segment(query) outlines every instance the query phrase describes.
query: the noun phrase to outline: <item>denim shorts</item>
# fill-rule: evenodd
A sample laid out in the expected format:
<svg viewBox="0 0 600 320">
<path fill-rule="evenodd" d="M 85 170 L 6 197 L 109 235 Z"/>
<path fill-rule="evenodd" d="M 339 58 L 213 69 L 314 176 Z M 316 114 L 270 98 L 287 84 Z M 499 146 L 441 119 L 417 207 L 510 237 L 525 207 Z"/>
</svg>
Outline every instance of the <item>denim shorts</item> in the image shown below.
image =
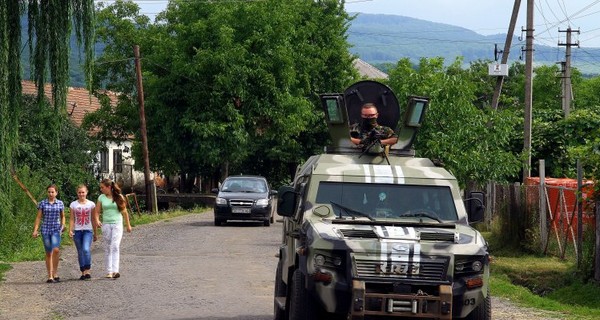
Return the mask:
<svg viewBox="0 0 600 320">
<path fill-rule="evenodd" d="M 42 234 L 42 238 L 45 250 L 46 253 L 50 252 L 55 248 L 56 248 L 60 247 L 61 239 L 61 233 L 59 232 L 55 232 L 51 234 Z"/>
</svg>

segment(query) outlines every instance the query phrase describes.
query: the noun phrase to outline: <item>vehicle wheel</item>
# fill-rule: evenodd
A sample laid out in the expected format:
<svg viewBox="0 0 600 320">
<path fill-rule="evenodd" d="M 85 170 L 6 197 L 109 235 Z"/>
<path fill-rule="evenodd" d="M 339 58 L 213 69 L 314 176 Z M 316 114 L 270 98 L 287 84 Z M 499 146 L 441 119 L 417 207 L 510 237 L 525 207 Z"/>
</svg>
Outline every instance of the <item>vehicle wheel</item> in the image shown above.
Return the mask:
<svg viewBox="0 0 600 320">
<path fill-rule="evenodd" d="M 282 262 L 283 261 L 279 260 L 277 266 L 276 276 L 275 278 L 274 297 L 287 297 L 287 288 L 286 284 L 282 280 Z M 287 320 L 287 316 L 286 311 L 288 310 L 281 310 L 274 301 L 274 320 Z"/>
<path fill-rule="evenodd" d="M 215 218 L 214 221 L 214 225 L 217 226 L 221 226 L 224 221 L 220 219 Z"/>
<path fill-rule="evenodd" d="M 291 288 L 289 297 L 290 301 L 289 320 L 310 320 L 317 319 L 316 305 L 305 287 L 305 277 L 300 270 L 296 269 L 293 274 Z"/>
<path fill-rule="evenodd" d="M 487 296 L 481 304 L 468 315 L 465 319 L 472 320 L 491 320 L 491 297 L 490 292 L 488 286 L 487 295 Z"/>
<path fill-rule="evenodd" d="M 271 214 L 270 221 L 270 223 L 274 223 L 275 222 L 274 215 L 275 214 Z"/>
<path fill-rule="evenodd" d="M 271 221 L 270 219 L 266 219 L 266 221 L 265 219 L 263 223 L 266 227 L 270 226 L 271 222 Z"/>
</svg>

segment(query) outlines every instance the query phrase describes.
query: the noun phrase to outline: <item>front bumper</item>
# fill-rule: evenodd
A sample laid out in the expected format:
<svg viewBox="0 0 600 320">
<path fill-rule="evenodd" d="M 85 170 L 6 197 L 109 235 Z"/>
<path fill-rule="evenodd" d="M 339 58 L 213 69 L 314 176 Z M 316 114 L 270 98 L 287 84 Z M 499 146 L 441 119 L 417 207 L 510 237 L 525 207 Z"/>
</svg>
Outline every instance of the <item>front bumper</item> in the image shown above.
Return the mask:
<svg viewBox="0 0 600 320">
<path fill-rule="evenodd" d="M 243 208 L 247 210 L 237 210 L 240 212 L 234 212 L 231 206 L 214 206 L 214 215 L 215 219 L 226 220 L 239 220 L 260 221 L 264 221 L 270 219 L 272 210 L 271 206 L 263 207 L 256 207 L 256 206 L 245 208 Z"/>
<path fill-rule="evenodd" d="M 486 299 L 484 293 L 487 284 L 481 287 L 467 289 L 463 280 L 443 283 L 438 282 L 401 280 L 391 281 L 387 279 L 373 279 L 355 278 L 348 284 L 338 278 L 334 282 L 327 284 L 315 280 L 314 274 L 308 276 L 308 288 L 327 312 L 349 315 L 351 319 L 404 318 L 448 319 L 464 317 L 470 313 Z"/>
<path fill-rule="evenodd" d="M 452 319 L 452 289 L 451 285 L 440 285 L 435 288 L 436 294 L 432 294 L 420 291 L 414 294 L 390 293 L 383 293 L 369 292 L 364 281 L 353 280 L 352 301 L 350 312 L 352 319 L 362 319 L 366 316 L 397 317 L 425 318 L 448 319 Z"/>
</svg>

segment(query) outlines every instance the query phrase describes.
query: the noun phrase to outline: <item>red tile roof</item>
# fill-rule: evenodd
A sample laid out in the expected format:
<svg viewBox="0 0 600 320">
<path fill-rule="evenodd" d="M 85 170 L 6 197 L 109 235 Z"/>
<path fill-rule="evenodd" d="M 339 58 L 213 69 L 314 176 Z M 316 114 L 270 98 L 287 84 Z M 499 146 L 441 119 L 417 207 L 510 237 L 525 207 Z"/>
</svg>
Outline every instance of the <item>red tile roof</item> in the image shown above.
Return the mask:
<svg viewBox="0 0 600 320">
<path fill-rule="evenodd" d="M 88 90 L 84 88 L 69 87 L 67 97 L 67 112 L 72 120 L 77 126 L 81 126 L 84 116 L 88 113 L 98 110 L 101 106 L 98 98 L 90 94 Z M 34 82 L 24 80 L 22 83 L 22 90 L 23 94 L 36 95 L 37 93 L 37 88 Z M 51 84 L 45 84 L 44 88 L 46 97 L 50 100 L 52 100 L 52 89 Z M 110 92 L 112 101 L 116 101 L 116 94 Z"/>
</svg>

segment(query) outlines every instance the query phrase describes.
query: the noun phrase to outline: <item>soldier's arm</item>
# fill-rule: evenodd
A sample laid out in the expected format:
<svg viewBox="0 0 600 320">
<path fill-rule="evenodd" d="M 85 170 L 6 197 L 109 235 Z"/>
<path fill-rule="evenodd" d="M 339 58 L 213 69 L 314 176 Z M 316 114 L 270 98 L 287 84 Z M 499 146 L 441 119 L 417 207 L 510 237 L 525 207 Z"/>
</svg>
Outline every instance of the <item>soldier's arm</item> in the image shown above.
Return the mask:
<svg viewBox="0 0 600 320">
<path fill-rule="evenodd" d="M 356 145 L 360 145 L 362 140 L 361 139 L 360 131 L 358 127 L 356 126 L 352 126 L 350 130 L 350 139 L 352 143 Z"/>
<path fill-rule="evenodd" d="M 392 138 L 382 139 L 380 140 L 381 144 L 386 145 L 392 145 L 396 143 L 397 143 L 398 138 L 396 137 L 390 137 Z"/>
<path fill-rule="evenodd" d="M 385 136 L 387 136 L 387 138 L 380 139 L 381 144 L 384 145 L 390 145 L 390 146 L 398 142 L 398 137 L 396 133 L 390 128 L 385 127 Z"/>
</svg>

